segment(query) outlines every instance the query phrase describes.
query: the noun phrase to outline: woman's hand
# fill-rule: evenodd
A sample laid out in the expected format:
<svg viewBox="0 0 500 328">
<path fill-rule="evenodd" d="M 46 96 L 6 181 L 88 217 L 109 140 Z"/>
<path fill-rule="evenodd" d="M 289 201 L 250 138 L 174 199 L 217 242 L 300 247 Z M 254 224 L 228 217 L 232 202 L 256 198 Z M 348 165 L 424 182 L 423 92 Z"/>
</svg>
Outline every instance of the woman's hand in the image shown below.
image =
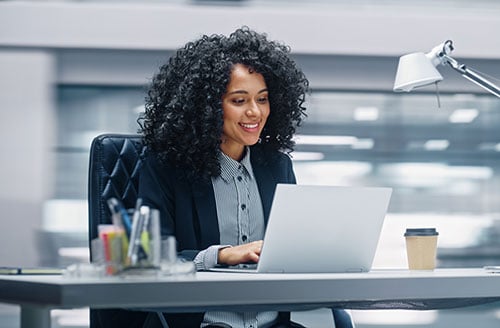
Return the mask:
<svg viewBox="0 0 500 328">
<path fill-rule="evenodd" d="M 263 242 L 264 241 L 260 240 L 249 243 L 232 247 L 228 247 L 220 249 L 218 253 L 218 264 L 235 265 L 247 262 L 253 262 L 257 263 L 260 255 Z"/>
</svg>

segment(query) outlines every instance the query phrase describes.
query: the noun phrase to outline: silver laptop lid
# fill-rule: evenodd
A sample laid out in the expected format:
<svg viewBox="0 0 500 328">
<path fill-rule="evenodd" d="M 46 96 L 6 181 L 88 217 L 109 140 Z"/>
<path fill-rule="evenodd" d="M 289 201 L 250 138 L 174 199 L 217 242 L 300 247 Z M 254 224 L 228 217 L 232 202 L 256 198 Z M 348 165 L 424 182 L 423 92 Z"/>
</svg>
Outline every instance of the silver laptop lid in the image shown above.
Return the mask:
<svg viewBox="0 0 500 328">
<path fill-rule="evenodd" d="M 358 272 L 369 271 L 372 265 L 380 234 L 392 191 L 392 188 L 371 187 L 322 186 L 278 184 L 276 190 L 265 235 L 263 248 L 258 266 L 258 272 L 312 273 L 333 272 Z"/>
</svg>

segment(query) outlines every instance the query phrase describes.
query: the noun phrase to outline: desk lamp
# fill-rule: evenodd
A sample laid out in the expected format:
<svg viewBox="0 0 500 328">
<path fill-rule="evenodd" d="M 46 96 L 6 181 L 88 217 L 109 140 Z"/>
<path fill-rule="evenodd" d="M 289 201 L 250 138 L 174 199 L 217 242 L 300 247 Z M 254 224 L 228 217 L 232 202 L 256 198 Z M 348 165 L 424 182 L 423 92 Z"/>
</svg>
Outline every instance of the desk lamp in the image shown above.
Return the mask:
<svg viewBox="0 0 500 328">
<path fill-rule="evenodd" d="M 444 65 L 448 65 L 463 76 L 493 94 L 500 98 L 500 88 L 476 72 L 462 64 L 459 63 L 449 55 L 454 48 L 451 40 L 448 40 L 443 43 L 435 47 L 429 52 L 425 54 L 421 52 L 408 54 L 400 57 L 398 66 L 393 90 L 396 92 L 409 92 L 415 88 L 436 83 L 444 79 L 436 68 L 439 64 Z"/>
</svg>

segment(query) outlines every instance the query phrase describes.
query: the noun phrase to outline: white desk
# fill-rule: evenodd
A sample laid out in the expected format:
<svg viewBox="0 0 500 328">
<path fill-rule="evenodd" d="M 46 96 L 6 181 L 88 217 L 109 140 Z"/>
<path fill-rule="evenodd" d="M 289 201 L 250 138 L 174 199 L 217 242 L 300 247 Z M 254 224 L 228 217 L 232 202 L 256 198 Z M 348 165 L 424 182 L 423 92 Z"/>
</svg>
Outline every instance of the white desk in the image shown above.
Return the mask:
<svg viewBox="0 0 500 328">
<path fill-rule="evenodd" d="M 71 279 L 58 276 L 0 276 L 0 302 L 21 305 L 21 328 L 33 327 L 50 328 L 50 310 L 54 308 L 74 308 L 90 306 L 94 308 L 160 308 L 166 312 L 184 312 L 203 311 L 211 309 L 244 310 L 301 310 L 325 307 L 332 307 L 356 309 L 442 309 L 500 301 L 500 274 L 487 273 L 482 269 L 440 269 L 433 271 L 412 272 L 405 270 L 376 270 L 369 273 L 335 274 L 257 274 L 199 272 L 194 276 L 178 278 L 171 277 L 159 278 L 135 278 Z"/>
</svg>

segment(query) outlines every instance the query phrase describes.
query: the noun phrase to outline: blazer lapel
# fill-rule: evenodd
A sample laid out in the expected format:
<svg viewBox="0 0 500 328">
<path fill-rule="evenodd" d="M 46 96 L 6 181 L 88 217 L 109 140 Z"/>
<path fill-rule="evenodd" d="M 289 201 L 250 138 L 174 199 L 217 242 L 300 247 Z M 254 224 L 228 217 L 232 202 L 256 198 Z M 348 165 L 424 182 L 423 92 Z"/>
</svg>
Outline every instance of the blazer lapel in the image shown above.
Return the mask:
<svg viewBox="0 0 500 328">
<path fill-rule="evenodd" d="M 275 189 L 276 182 L 275 182 L 273 177 L 270 173 L 269 169 L 255 162 L 252 162 L 252 166 L 253 170 L 257 183 L 258 187 L 263 208 L 265 224 L 267 225 L 268 220 Z"/>
<path fill-rule="evenodd" d="M 192 185 L 193 195 L 200 228 L 200 240 L 202 249 L 212 245 L 220 244 L 220 238 L 215 197 L 212 185 L 210 182 L 193 182 Z"/>
</svg>

